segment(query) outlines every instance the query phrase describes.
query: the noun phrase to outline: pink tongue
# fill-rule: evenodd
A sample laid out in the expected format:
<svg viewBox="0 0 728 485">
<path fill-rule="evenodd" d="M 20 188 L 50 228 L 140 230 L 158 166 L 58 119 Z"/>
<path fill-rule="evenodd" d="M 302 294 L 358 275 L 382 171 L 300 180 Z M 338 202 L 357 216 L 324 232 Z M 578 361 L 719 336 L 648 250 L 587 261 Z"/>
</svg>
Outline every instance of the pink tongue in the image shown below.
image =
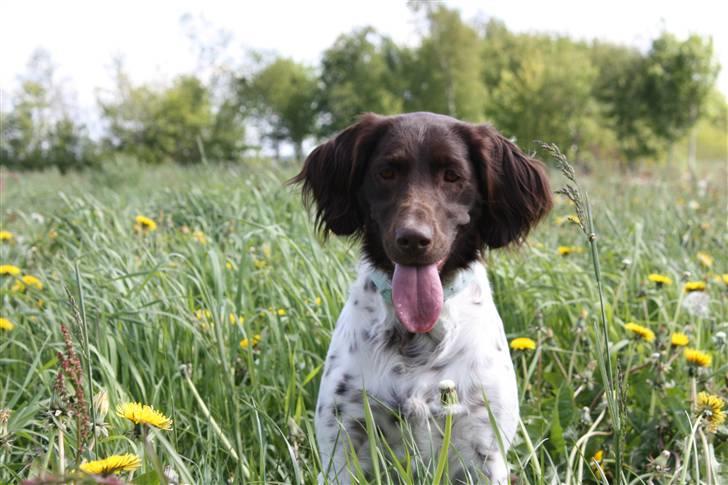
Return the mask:
<svg viewBox="0 0 728 485">
<path fill-rule="evenodd" d="M 432 329 L 439 318 L 443 303 L 443 291 L 436 263 L 426 266 L 404 266 L 396 264 L 392 281 L 392 296 L 395 312 L 398 318 L 408 331 L 416 333 L 423 333 L 428 332 Z"/>
</svg>

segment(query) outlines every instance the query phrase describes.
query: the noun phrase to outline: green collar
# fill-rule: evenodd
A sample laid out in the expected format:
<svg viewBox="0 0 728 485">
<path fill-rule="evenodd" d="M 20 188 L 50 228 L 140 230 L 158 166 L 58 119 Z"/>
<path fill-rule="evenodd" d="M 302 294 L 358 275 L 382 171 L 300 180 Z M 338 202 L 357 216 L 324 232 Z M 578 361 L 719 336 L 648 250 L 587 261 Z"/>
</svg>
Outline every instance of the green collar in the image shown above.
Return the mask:
<svg viewBox="0 0 728 485">
<path fill-rule="evenodd" d="M 471 282 L 474 276 L 472 268 L 459 271 L 454 276 L 447 284 L 443 285 L 443 294 L 446 301 L 467 287 Z M 379 270 L 374 269 L 369 275 L 370 279 L 387 304 L 392 304 L 392 293 L 391 280 L 386 274 Z"/>
</svg>

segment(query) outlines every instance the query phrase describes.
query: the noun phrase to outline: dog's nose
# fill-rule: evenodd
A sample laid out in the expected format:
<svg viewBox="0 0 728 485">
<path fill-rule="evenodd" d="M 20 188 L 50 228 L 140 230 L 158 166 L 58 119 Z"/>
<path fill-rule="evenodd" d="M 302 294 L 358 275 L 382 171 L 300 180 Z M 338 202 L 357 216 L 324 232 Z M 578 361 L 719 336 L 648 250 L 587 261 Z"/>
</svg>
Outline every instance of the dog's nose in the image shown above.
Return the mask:
<svg viewBox="0 0 728 485">
<path fill-rule="evenodd" d="M 396 244 L 400 250 L 410 252 L 417 252 L 422 251 L 428 248 L 432 241 L 432 229 L 426 226 L 420 227 L 408 227 L 406 226 L 396 229 L 395 234 Z"/>
</svg>

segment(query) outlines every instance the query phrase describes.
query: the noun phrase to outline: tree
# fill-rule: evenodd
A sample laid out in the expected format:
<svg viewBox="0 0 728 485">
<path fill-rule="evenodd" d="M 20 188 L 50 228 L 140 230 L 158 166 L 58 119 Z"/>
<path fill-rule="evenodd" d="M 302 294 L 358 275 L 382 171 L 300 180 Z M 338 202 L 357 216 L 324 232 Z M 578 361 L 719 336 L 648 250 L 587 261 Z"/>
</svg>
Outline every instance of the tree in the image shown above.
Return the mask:
<svg viewBox="0 0 728 485">
<path fill-rule="evenodd" d="M 147 85 L 134 86 L 118 64 L 117 66 L 117 91 L 113 100 L 99 100 L 103 119 L 107 122 L 108 134 L 105 139 L 106 146 L 112 151 L 129 154 L 146 163 L 174 162 L 186 164 L 199 162 L 209 156 L 214 156 L 214 160 L 239 160 L 243 147 L 243 129 L 235 104 L 223 104 L 214 110 L 207 87 L 196 76 L 186 75 L 178 76 L 168 88 L 157 88 Z"/>
<path fill-rule="evenodd" d="M 315 104 L 317 93 L 317 80 L 313 70 L 286 58 L 278 58 L 259 71 L 253 78 L 245 91 L 257 116 L 265 121 L 269 128 L 266 135 L 276 145 L 285 140 L 291 141 L 294 146 L 296 159 L 301 160 L 303 156 L 303 142 L 305 138 L 316 133 L 316 125 L 317 113 Z"/>
<path fill-rule="evenodd" d="M 419 47 L 414 51 L 412 60 L 404 71 L 407 76 L 410 95 L 405 103 L 407 110 L 427 110 L 475 122 L 484 120 L 486 93 L 482 80 L 483 65 L 481 53 L 482 43 L 475 29 L 463 22 L 458 11 L 449 9 L 441 5 L 433 7 L 428 4 L 425 11 L 427 31 Z"/>
<path fill-rule="evenodd" d="M 0 165 L 26 170 L 41 169 L 55 166 L 63 173 L 73 169 L 81 169 L 96 164 L 98 160 L 95 146 L 88 136 L 86 127 L 74 119 L 69 106 L 68 95 L 55 80 L 55 68 L 50 56 L 46 51 L 39 50 L 34 52 L 28 64 L 28 72 L 20 78 L 20 90 L 14 95 L 11 111 L 2 114 L 2 123 L 0 123 Z"/>
<path fill-rule="evenodd" d="M 646 106 L 645 116 L 657 136 L 671 143 L 687 133 L 688 129 L 694 125 L 704 108 L 705 102 L 716 80 L 719 68 L 713 57 L 712 41 L 705 41 L 697 35 L 692 35 L 682 43 L 672 34 L 664 33 L 654 41 L 645 61 L 642 93 Z"/>
<path fill-rule="evenodd" d="M 715 82 L 719 68 L 713 57 L 712 43 L 694 35 L 681 42 L 672 35 L 665 33 L 653 41 L 650 51 L 645 56 L 634 50 L 618 46 L 603 46 L 595 52 L 600 71 L 599 82 L 595 87 L 596 96 L 608 105 L 608 113 L 625 156 L 632 165 L 638 157 L 654 156 L 663 151 L 665 146 L 670 146 L 687 133 L 704 111 L 708 97 Z"/>
<path fill-rule="evenodd" d="M 583 134 L 589 118 L 595 116 L 599 111 L 592 98 L 592 88 L 597 72 L 590 59 L 587 47 L 574 42 L 567 38 L 528 34 L 515 36 L 500 28 L 499 24 L 490 24 L 484 40 L 484 64 L 488 66 L 492 57 L 494 64 L 483 71 L 483 78 L 487 85 L 489 96 L 485 113 L 506 136 L 514 136 L 523 148 L 536 148 L 532 143 L 538 139 L 558 144 L 574 156 L 584 139 Z"/>
<path fill-rule="evenodd" d="M 319 110 L 322 115 L 321 131 L 323 135 L 328 135 L 350 124 L 361 114 L 367 112 L 375 112 L 383 114 L 392 114 L 401 112 L 403 107 L 403 98 L 401 90 L 401 79 L 397 78 L 400 56 L 399 50 L 391 40 L 378 34 L 374 29 L 367 27 L 339 37 L 331 48 L 324 52 L 321 67 L 319 98 Z"/>
</svg>

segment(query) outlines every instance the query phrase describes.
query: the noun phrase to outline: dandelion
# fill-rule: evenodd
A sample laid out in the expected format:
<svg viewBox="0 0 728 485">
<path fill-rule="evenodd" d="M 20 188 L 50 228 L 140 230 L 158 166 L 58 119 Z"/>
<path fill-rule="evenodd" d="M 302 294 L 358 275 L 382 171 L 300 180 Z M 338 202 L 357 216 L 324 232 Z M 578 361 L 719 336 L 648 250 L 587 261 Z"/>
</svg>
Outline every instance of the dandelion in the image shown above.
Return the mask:
<svg viewBox="0 0 728 485">
<path fill-rule="evenodd" d="M 252 345 L 253 348 L 257 346 L 260 342 L 262 338 L 260 334 L 256 334 L 251 338 L 253 339 L 244 338 L 240 341 L 240 345 L 239 343 L 241 349 L 245 350 Z"/>
<path fill-rule="evenodd" d="M 710 315 L 710 296 L 708 293 L 700 291 L 694 291 L 688 293 L 684 298 L 681 304 L 685 311 L 691 315 L 698 317 L 705 318 Z"/>
<path fill-rule="evenodd" d="M 684 291 L 690 293 L 690 292 L 701 291 L 705 291 L 706 289 L 706 283 L 703 281 L 689 281 L 685 283 L 684 287 Z"/>
<path fill-rule="evenodd" d="M 559 246 L 557 250 L 558 254 L 562 256 L 567 256 L 572 253 L 576 254 L 584 252 L 584 248 L 579 246 Z"/>
<path fill-rule="evenodd" d="M 603 460 L 603 450 L 600 449 L 596 451 L 592 458 L 595 462 L 601 464 Z"/>
<path fill-rule="evenodd" d="M 137 469 L 141 466 L 141 460 L 137 455 L 131 454 L 125 454 L 123 455 L 113 455 L 101 460 L 97 460 L 81 464 L 80 469 L 86 473 L 96 475 L 106 475 L 118 473 L 125 471 L 133 471 Z"/>
<path fill-rule="evenodd" d="M 43 290 L 43 284 L 40 279 L 34 276 L 30 275 L 25 275 L 15 282 L 11 288 L 11 292 L 17 293 L 20 292 L 24 292 L 28 288 L 33 288 L 37 290 Z"/>
<path fill-rule="evenodd" d="M 676 332 L 671 335 L 671 345 L 674 347 L 682 347 L 687 346 L 689 342 L 689 337 L 685 334 L 680 332 Z"/>
<path fill-rule="evenodd" d="M 728 273 L 721 275 L 721 279 L 724 284 L 728 285 Z"/>
<path fill-rule="evenodd" d="M 720 425 L 725 421 L 725 412 L 722 410 L 725 404 L 722 398 L 716 395 L 709 394 L 706 392 L 699 392 L 697 399 L 697 414 L 705 419 L 706 427 L 708 432 L 715 433 Z"/>
<path fill-rule="evenodd" d="M 255 265 L 256 269 L 262 269 L 266 267 L 267 266 L 267 262 L 264 260 L 260 260 L 256 258 L 253 258 L 254 262 L 254 267 Z"/>
<path fill-rule="evenodd" d="M 9 231 L 4 230 L 0 230 L 0 242 L 7 243 L 11 241 L 14 237 L 13 233 Z"/>
<path fill-rule="evenodd" d="M 280 316 L 284 316 L 288 313 L 287 312 L 284 308 L 279 308 L 277 311 L 277 315 Z"/>
<path fill-rule="evenodd" d="M 673 283 L 672 279 L 665 275 L 654 273 L 648 275 L 648 280 L 656 284 L 658 288 L 662 287 L 664 285 L 669 286 Z"/>
<path fill-rule="evenodd" d="M 11 331 L 15 328 L 15 324 L 10 321 L 9 319 L 2 317 L 0 317 L 0 330 L 7 331 Z"/>
<path fill-rule="evenodd" d="M 164 430 L 171 430 L 171 426 L 173 421 L 149 405 L 143 405 L 137 402 L 130 402 L 118 405 L 116 412 L 117 416 L 127 419 L 138 425 L 147 425 Z"/>
<path fill-rule="evenodd" d="M 207 309 L 199 309 L 194 312 L 195 318 L 202 321 L 211 319 L 212 315 L 211 311 Z"/>
<path fill-rule="evenodd" d="M 40 279 L 34 276 L 30 275 L 25 275 L 20 279 L 26 287 L 32 287 L 38 290 L 43 290 L 43 284 Z"/>
<path fill-rule="evenodd" d="M 4 264 L 6 265 L 0 265 L 0 275 L 3 276 L 16 276 L 20 274 L 21 272 L 20 268 L 16 266 L 8 264 Z"/>
<path fill-rule="evenodd" d="M 155 221 L 150 218 L 146 217 L 142 215 L 136 215 L 135 220 L 134 229 L 138 232 L 151 232 L 157 230 L 157 225 Z"/>
<path fill-rule="evenodd" d="M 195 240 L 201 245 L 206 245 L 208 241 L 206 236 L 204 232 L 200 230 L 195 230 L 192 235 Z"/>
<path fill-rule="evenodd" d="M 648 328 L 633 322 L 629 322 L 624 325 L 625 329 L 631 332 L 635 335 L 641 338 L 647 342 L 651 342 L 655 340 L 655 335 L 653 331 Z"/>
<path fill-rule="evenodd" d="M 698 260 L 704 267 L 708 268 L 712 267 L 714 260 L 714 258 L 707 253 L 701 251 L 696 254 Z"/>
<path fill-rule="evenodd" d="M 513 339 L 510 343 L 510 348 L 514 350 L 534 350 L 536 347 L 536 342 L 529 338 L 523 337 Z"/>
<path fill-rule="evenodd" d="M 710 354 L 696 349 L 686 348 L 684 351 L 684 356 L 687 361 L 689 365 L 697 367 L 709 367 L 712 362 L 712 357 Z"/>
<path fill-rule="evenodd" d="M 226 260 L 225 266 L 227 270 L 234 270 L 235 267 L 234 266 L 233 262 L 229 260 Z"/>
<path fill-rule="evenodd" d="M 230 313 L 229 316 L 229 321 L 231 325 L 239 324 L 243 326 L 245 319 L 242 315 L 238 316 L 237 317 L 234 313 Z"/>
<path fill-rule="evenodd" d="M 314 301 L 314 303 L 316 306 L 320 306 L 322 302 L 322 301 L 320 297 L 316 297 Z"/>
</svg>

